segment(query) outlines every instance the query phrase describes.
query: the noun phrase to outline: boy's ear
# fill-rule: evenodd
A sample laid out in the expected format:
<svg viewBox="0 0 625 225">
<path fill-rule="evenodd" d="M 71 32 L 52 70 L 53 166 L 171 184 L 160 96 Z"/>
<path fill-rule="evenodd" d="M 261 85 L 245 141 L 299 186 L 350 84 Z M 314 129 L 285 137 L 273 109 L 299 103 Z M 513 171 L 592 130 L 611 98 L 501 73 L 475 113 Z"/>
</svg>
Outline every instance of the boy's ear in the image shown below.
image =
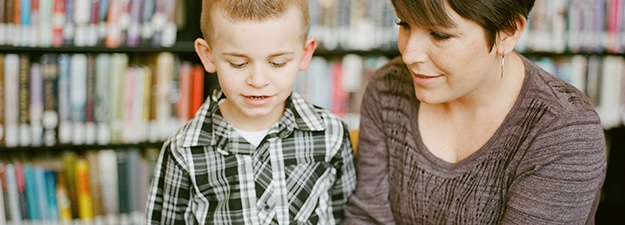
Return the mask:
<svg viewBox="0 0 625 225">
<path fill-rule="evenodd" d="M 195 51 L 199 57 L 207 73 L 215 73 L 216 71 L 216 67 L 212 57 L 212 51 L 206 40 L 201 38 L 197 38 L 194 42 L 194 45 Z"/>
<path fill-rule="evenodd" d="M 315 50 L 316 50 L 318 44 L 317 40 L 313 37 L 309 37 L 306 41 L 301 61 L 300 60 L 299 70 L 303 70 L 302 71 L 307 69 L 312 58 Z"/>
<path fill-rule="evenodd" d="M 498 33 L 497 48 L 498 53 L 505 55 L 513 51 L 515 47 L 520 39 L 526 27 L 527 19 L 520 19 L 516 21 L 516 29 L 513 31 L 507 31 L 503 30 Z"/>
</svg>

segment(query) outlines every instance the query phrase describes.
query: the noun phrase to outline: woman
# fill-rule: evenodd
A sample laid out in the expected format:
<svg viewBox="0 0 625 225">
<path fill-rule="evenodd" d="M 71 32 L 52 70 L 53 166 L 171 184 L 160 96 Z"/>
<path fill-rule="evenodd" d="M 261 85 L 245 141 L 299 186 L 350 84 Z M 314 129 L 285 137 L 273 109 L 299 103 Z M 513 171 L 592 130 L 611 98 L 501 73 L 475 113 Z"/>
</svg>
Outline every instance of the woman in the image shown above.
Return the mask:
<svg viewBox="0 0 625 225">
<path fill-rule="evenodd" d="M 594 217 L 606 171 L 606 144 L 599 117 L 585 95 L 577 89 L 543 70 L 513 50 L 526 26 L 528 14 L 533 6 L 534 0 L 392 0 L 398 18 L 399 32 L 398 45 L 401 55 L 380 69 L 369 82 L 362 104 L 357 167 L 358 183 L 355 195 L 350 199 L 346 214 L 348 224 L 594 224 Z"/>
</svg>

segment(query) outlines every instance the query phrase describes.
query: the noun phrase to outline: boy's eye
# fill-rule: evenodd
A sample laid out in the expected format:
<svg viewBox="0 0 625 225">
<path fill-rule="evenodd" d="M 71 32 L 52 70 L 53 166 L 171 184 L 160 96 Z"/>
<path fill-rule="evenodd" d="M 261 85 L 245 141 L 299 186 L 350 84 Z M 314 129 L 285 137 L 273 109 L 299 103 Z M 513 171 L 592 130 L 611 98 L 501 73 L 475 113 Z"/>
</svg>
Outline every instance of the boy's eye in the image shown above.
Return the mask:
<svg viewBox="0 0 625 225">
<path fill-rule="evenodd" d="M 274 67 L 278 68 L 283 67 L 288 63 L 284 62 L 269 62 L 271 66 L 272 65 Z"/>
<path fill-rule="evenodd" d="M 246 63 L 231 63 L 233 62 L 229 63 L 233 68 L 242 68 L 248 64 Z"/>
<path fill-rule="evenodd" d="M 431 32 L 430 31 L 430 35 L 435 39 L 438 40 L 443 40 L 448 39 L 452 36 L 443 33 L 437 32 L 433 32 L 435 31 Z"/>
</svg>

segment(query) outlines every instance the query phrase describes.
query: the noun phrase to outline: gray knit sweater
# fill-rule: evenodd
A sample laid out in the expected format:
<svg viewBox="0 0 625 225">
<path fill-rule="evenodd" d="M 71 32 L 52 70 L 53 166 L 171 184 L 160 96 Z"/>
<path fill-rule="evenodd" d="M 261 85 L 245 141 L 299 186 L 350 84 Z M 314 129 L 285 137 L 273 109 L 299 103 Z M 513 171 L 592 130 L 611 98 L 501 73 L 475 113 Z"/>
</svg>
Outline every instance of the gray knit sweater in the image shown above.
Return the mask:
<svg viewBox="0 0 625 225">
<path fill-rule="evenodd" d="M 362 102 L 359 147 L 357 158 L 358 186 L 346 209 L 346 224 L 484 224 L 594 224 L 594 217 L 599 201 L 599 196 L 606 172 L 606 144 L 600 120 L 593 107 L 584 94 L 570 85 L 544 71 L 526 58 L 522 57 L 526 70 L 526 75 L 520 96 L 501 126 L 486 144 L 468 158 L 456 163 L 449 163 L 434 156 L 423 144 L 416 119 L 419 103 L 415 96 L 410 74 L 400 58 L 396 58 L 379 70 L 369 82 Z"/>
</svg>

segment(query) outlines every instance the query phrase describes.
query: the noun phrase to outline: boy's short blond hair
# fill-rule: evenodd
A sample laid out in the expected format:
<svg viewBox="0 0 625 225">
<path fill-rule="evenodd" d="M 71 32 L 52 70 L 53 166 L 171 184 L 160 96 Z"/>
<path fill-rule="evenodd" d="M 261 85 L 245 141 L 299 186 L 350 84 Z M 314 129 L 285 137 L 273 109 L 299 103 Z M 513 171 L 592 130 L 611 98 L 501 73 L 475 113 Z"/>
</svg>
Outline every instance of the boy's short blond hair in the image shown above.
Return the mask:
<svg viewBox="0 0 625 225">
<path fill-rule="evenodd" d="M 302 39 L 305 40 L 308 36 L 310 28 L 310 20 L 308 0 L 203 0 L 202 7 L 200 26 L 202 34 L 207 43 L 210 45 L 213 39 L 215 33 L 212 20 L 214 19 L 211 15 L 214 13 L 220 13 L 215 16 L 224 16 L 228 19 L 234 21 L 262 21 L 273 18 L 279 17 L 292 7 L 294 7 L 299 11 L 302 18 Z"/>
</svg>

